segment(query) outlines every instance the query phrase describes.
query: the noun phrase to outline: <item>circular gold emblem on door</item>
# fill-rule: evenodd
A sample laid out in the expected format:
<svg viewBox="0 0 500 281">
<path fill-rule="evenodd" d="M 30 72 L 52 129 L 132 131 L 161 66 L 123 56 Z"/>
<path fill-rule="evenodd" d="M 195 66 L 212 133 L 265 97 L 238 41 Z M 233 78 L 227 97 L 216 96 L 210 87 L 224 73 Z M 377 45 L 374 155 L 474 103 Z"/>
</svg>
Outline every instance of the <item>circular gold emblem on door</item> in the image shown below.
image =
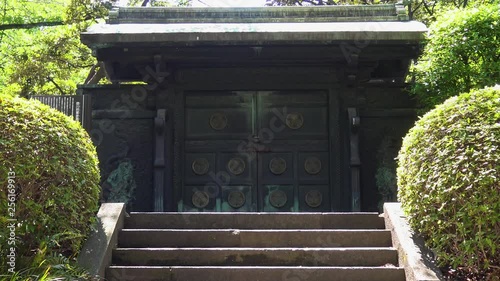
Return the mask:
<svg viewBox="0 0 500 281">
<path fill-rule="evenodd" d="M 322 202 L 322 194 L 320 191 L 316 190 L 311 190 L 305 195 L 305 199 L 306 203 L 309 207 L 316 208 L 320 206 Z"/>
<path fill-rule="evenodd" d="M 223 130 L 227 125 L 227 118 L 225 114 L 223 113 L 218 112 L 213 114 L 212 115 L 210 118 L 210 122 L 209 122 L 212 129 L 217 130 Z"/>
<path fill-rule="evenodd" d="M 280 208 L 284 206 L 288 200 L 285 192 L 281 190 L 275 190 L 270 194 L 269 199 L 271 205 L 276 208 Z"/>
<path fill-rule="evenodd" d="M 302 114 L 300 113 L 295 112 L 287 114 L 286 119 L 286 125 L 291 129 L 298 129 L 302 127 L 304 123 L 304 119 Z"/>
<path fill-rule="evenodd" d="M 317 157 L 313 157 L 308 157 L 305 161 L 304 166 L 305 170 L 308 174 L 315 175 L 319 173 L 320 172 L 322 168 L 322 164 L 321 160 Z"/>
<path fill-rule="evenodd" d="M 232 207 L 236 209 L 240 208 L 245 204 L 246 200 L 246 198 L 243 192 L 239 191 L 231 191 L 228 196 L 228 204 Z"/>
<path fill-rule="evenodd" d="M 239 175 L 243 173 L 246 167 L 245 161 L 240 158 L 236 158 L 238 157 L 234 158 L 233 158 L 228 161 L 227 166 L 228 171 L 232 173 L 234 175 Z"/>
<path fill-rule="evenodd" d="M 195 159 L 192 163 L 192 169 L 195 174 L 201 176 L 201 175 L 205 175 L 208 171 L 210 166 L 209 161 L 205 158 L 197 158 L 199 159 Z"/>
<path fill-rule="evenodd" d="M 272 159 L 271 160 L 269 164 L 269 168 L 272 173 L 276 175 L 278 175 L 282 174 L 286 171 L 287 167 L 287 161 L 280 157 L 276 157 Z"/>
<path fill-rule="evenodd" d="M 205 208 L 209 203 L 209 196 L 207 192 L 201 191 L 195 191 L 193 195 L 192 196 L 192 202 L 195 207 L 200 208 Z"/>
</svg>

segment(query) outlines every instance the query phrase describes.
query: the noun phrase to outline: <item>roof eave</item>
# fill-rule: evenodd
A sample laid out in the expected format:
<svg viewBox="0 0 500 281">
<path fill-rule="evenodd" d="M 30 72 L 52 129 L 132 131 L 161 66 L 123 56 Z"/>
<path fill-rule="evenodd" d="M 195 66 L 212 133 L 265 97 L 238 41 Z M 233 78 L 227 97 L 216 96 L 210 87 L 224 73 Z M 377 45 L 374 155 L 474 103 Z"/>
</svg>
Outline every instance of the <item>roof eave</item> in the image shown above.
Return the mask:
<svg viewBox="0 0 500 281">
<path fill-rule="evenodd" d="M 171 46 L 182 45 L 190 46 L 195 45 L 211 45 L 216 46 L 235 45 L 310 44 L 334 44 L 340 42 L 360 41 L 365 42 L 413 42 L 417 43 L 425 39 L 427 28 L 420 22 L 359 22 L 357 23 L 322 23 L 282 24 L 182 24 L 175 25 L 169 24 L 129 24 L 111 25 L 107 24 L 95 27 L 81 34 L 81 41 L 93 49 L 97 49 L 107 46 L 125 45 L 129 44 L 146 46 L 151 45 Z"/>
</svg>

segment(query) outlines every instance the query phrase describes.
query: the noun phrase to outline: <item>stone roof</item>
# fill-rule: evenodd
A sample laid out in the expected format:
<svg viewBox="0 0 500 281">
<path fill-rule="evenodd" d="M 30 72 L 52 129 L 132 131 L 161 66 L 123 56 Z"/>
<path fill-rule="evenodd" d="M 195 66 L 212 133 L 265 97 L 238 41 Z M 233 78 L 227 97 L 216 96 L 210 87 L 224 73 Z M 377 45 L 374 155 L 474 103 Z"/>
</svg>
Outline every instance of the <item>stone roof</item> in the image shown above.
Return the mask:
<svg viewBox="0 0 500 281">
<path fill-rule="evenodd" d="M 195 7 L 175 8 L 135 7 L 123 7 L 113 9 L 110 13 L 108 23 L 112 24 L 135 23 L 255 23 L 288 22 L 348 22 L 371 21 L 407 21 L 408 19 L 404 6 L 391 4 L 393 5 L 356 5 L 334 6 L 278 7 L 230 8 L 193 8 Z"/>
<path fill-rule="evenodd" d="M 405 8 L 397 4 L 387 5 L 327 6 L 299 7 L 266 7 L 244 8 L 195 8 L 121 7 L 111 11 L 108 22 L 94 25 L 81 35 L 82 42 L 94 49 L 104 48 L 113 46 L 138 45 L 149 46 L 202 45 L 230 45 L 297 44 L 329 44 L 353 40 L 418 42 L 422 40 L 427 29 L 424 24 L 408 20 Z"/>
</svg>

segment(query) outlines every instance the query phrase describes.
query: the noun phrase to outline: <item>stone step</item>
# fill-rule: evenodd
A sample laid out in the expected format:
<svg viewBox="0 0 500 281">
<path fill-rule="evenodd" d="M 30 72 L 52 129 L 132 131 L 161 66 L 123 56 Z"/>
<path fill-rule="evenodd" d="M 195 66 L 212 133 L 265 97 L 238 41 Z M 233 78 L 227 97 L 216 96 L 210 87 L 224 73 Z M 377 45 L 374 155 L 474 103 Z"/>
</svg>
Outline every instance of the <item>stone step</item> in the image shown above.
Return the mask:
<svg viewBox="0 0 500 281">
<path fill-rule="evenodd" d="M 226 280 L 229 281 L 355 281 L 405 281 L 405 274 L 403 268 L 391 267 L 281 267 L 192 267 L 194 266 L 181 267 L 159 266 L 160 267 L 128 266 L 112 266 L 107 269 L 106 280 L 111 281 L 137 280 L 144 281 L 218 281 Z"/>
<path fill-rule="evenodd" d="M 205 247 L 209 248 L 218 247 L 251 247 L 255 248 L 304 247 L 390 247 L 392 244 L 390 230 L 294 230 L 290 229 L 272 230 L 246 230 L 224 229 L 207 229 L 203 230 L 197 229 L 123 229 L 119 235 L 119 247 L 125 248 L 142 247 Z"/>
<path fill-rule="evenodd" d="M 376 213 L 139 213 L 132 213 L 125 221 L 125 228 L 130 229 L 385 229 L 384 220 Z"/>
<path fill-rule="evenodd" d="M 118 265 L 151 266 L 266 266 L 375 266 L 398 265 L 397 251 L 392 248 L 385 248 L 117 248 L 113 253 L 113 264 Z"/>
</svg>

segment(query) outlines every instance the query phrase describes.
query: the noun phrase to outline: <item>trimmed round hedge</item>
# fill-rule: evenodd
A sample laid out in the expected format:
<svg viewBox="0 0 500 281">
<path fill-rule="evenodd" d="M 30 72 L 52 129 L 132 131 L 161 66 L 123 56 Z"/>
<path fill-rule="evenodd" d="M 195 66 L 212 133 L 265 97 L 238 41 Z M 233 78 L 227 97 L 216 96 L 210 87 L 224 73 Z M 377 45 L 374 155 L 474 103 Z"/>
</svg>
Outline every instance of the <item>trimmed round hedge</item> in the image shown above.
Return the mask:
<svg viewBox="0 0 500 281">
<path fill-rule="evenodd" d="M 399 192 L 398 196 L 413 228 L 423 236 L 429 246 L 434 250 L 441 265 L 464 266 L 482 271 L 500 266 L 500 87 L 473 91 L 447 100 L 422 117 L 408 133 L 399 152 L 397 173 Z"/>
<path fill-rule="evenodd" d="M 70 257 L 77 253 L 90 230 L 98 207 L 100 192 L 98 162 L 95 149 L 88 135 L 77 121 L 37 101 L 0 95 L 0 177 L 1 191 L 0 220 L 7 225 L 9 219 L 16 219 L 16 228 L 8 230 L 3 226 L 0 235 L 1 240 L 7 239 L 13 229 L 16 235 L 15 246 L 18 266 L 29 266 L 33 262 L 40 262 L 46 256 L 53 254 L 61 254 Z M 0 241 L 3 260 L 13 245 L 5 241 Z M 15 204 L 8 205 L 15 199 Z"/>
</svg>

